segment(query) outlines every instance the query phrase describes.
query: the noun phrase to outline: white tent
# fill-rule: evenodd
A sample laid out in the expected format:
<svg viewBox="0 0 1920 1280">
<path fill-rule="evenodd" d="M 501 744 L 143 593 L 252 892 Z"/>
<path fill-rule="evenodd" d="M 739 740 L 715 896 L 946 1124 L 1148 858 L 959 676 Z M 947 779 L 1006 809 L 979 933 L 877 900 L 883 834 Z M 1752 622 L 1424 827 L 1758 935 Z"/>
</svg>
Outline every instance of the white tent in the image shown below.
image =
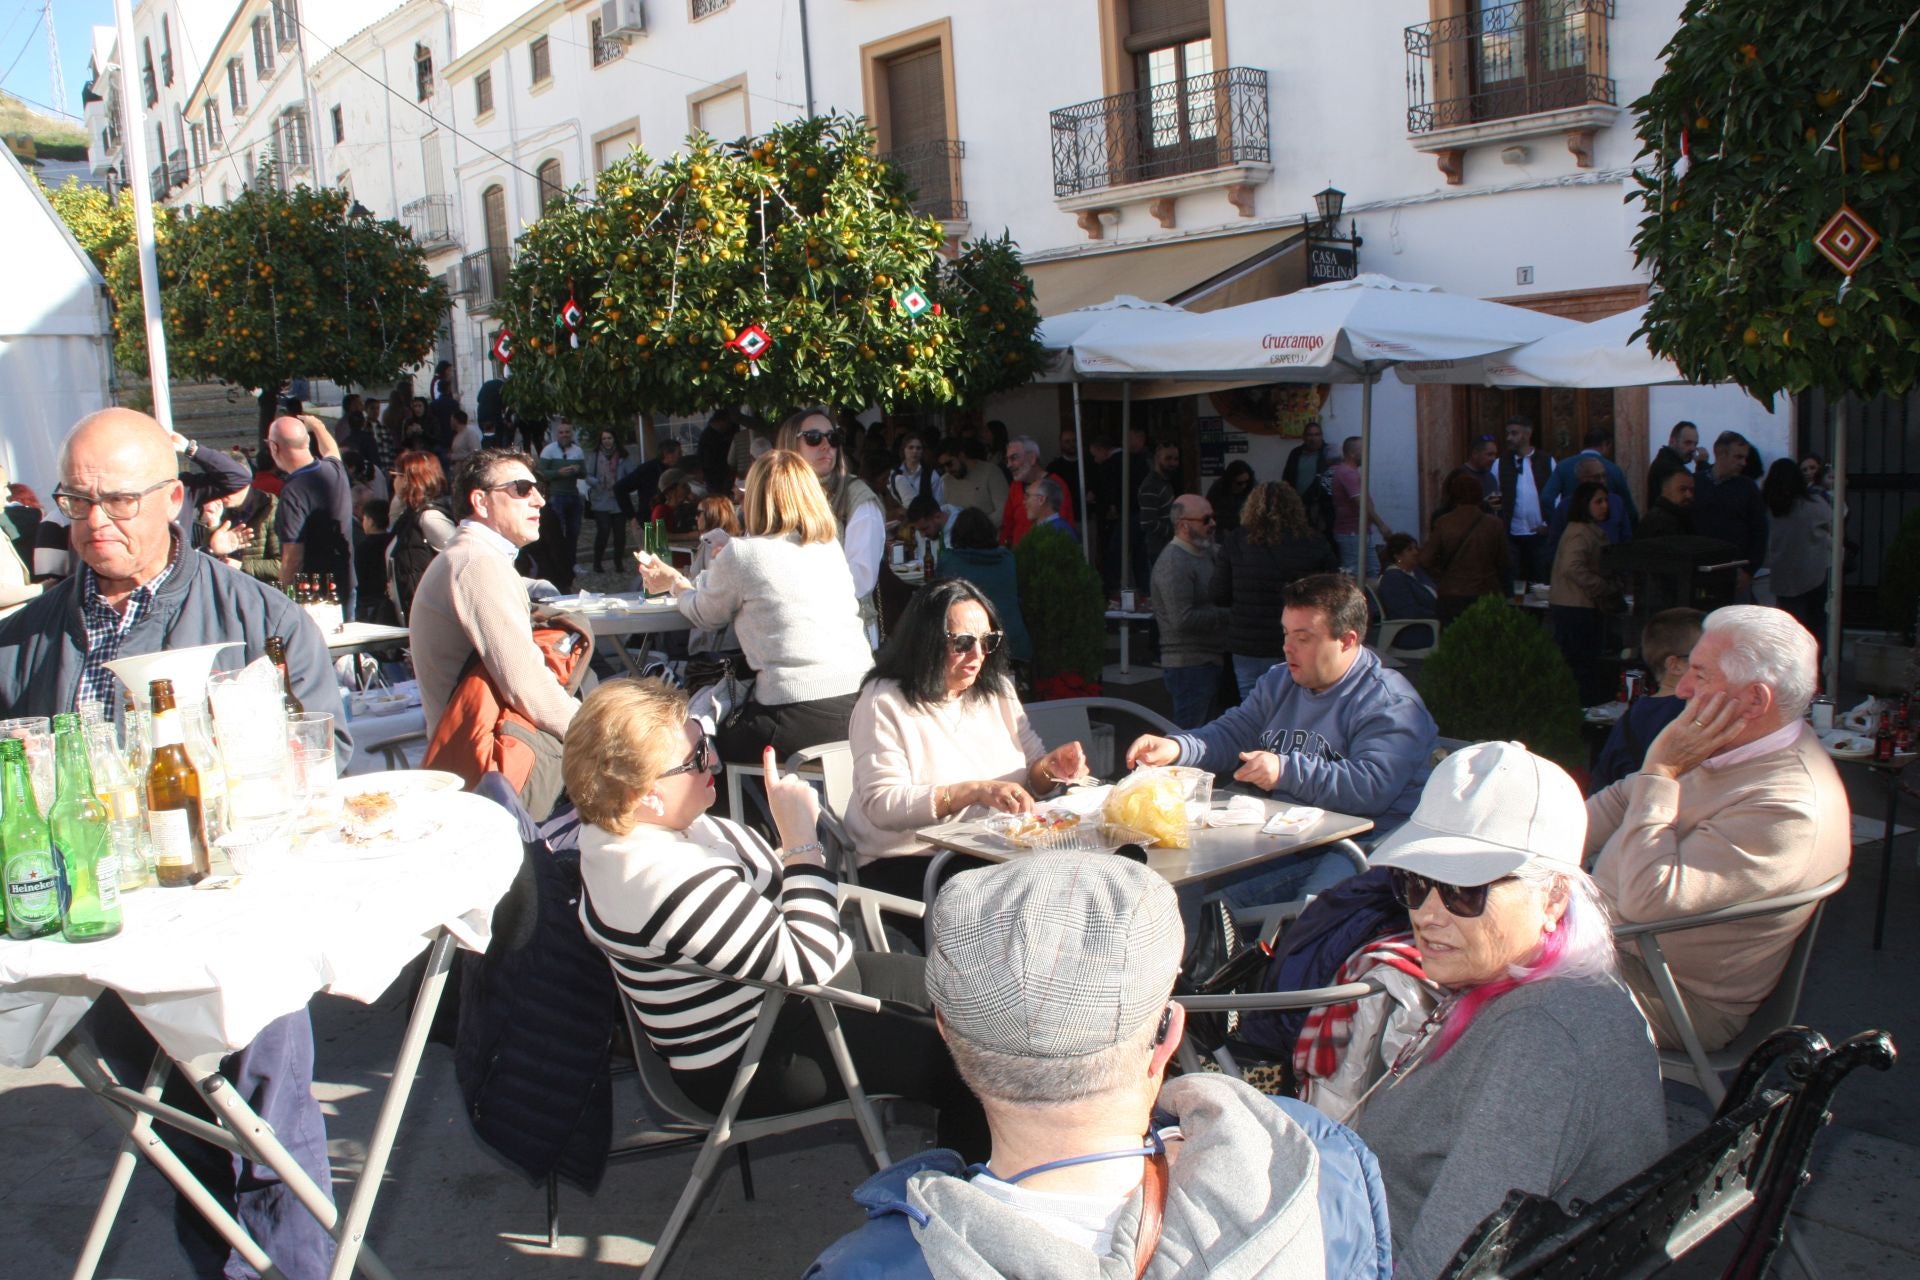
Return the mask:
<svg viewBox="0 0 1920 1280">
<path fill-rule="evenodd" d="M 1376 273 L 1186 318 L 1155 333 L 1139 323 L 1104 322 L 1079 335 L 1073 346 L 1075 368 L 1087 376 L 1259 382 L 1356 382 L 1363 385 L 1361 439 L 1370 438 L 1372 387 L 1384 370 L 1411 361 L 1467 360 L 1510 349 L 1576 325 L 1571 321 L 1530 310 L 1448 293 L 1430 285 L 1402 282 Z M 1369 452 L 1363 449 L 1358 576 L 1365 577 Z"/>
<path fill-rule="evenodd" d="M 0 166 L 0 227 L 6 232 L 9 269 L 6 289 L 0 291 L 0 423 L 0 456 L 14 479 L 33 487 L 45 503 L 56 481 L 58 444 L 77 419 L 110 403 L 111 325 L 102 277 L 16 159 L 7 151 Z"/>
<path fill-rule="evenodd" d="M 1643 336 L 1634 336 L 1645 322 L 1645 304 L 1589 323 L 1572 325 L 1515 349 L 1471 360 L 1447 360 L 1404 364 L 1395 368 L 1397 378 L 1412 384 L 1481 385 L 1505 387 L 1616 388 L 1679 384 L 1689 381 L 1670 358 L 1652 355 Z"/>
</svg>

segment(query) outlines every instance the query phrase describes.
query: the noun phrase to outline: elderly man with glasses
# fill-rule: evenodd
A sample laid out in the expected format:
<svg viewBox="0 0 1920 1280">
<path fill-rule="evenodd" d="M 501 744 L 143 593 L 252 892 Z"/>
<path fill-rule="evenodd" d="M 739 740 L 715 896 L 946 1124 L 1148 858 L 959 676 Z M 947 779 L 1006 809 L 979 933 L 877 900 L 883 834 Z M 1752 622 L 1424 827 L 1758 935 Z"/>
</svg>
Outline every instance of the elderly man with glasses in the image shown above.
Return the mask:
<svg viewBox="0 0 1920 1280">
<path fill-rule="evenodd" d="M 63 443 L 54 500 L 71 524 L 71 545 L 82 567 L 0 622 L 0 716 L 43 716 L 72 711 L 83 701 L 118 703 L 120 686 L 105 664 L 118 657 L 226 641 L 239 645 L 218 656 L 219 666 L 234 668 L 264 656 L 268 636 L 282 636 L 294 691 L 308 710 L 332 713 L 343 768 L 351 754 L 337 685 L 321 634 L 283 594 L 187 545 L 174 522 L 185 500 L 172 439 L 156 420 L 132 410 L 114 407 L 82 418 Z M 321 1189 L 331 1188 L 324 1122 L 311 1093 L 313 1041 L 307 1010 L 303 1009 L 268 1023 L 248 1047 L 226 1058 L 222 1071 Z M 266 1165 L 236 1159 L 194 1138 L 169 1136 L 168 1142 L 289 1278 L 324 1276 L 332 1255 L 332 1240 Z M 154 1053 L 152 1042 L 115 997 L 105 997 L 88 1016 L 88 1028 L 123 1078 L 136 1078 Z M 194 1276 L 241 1274 L 242 1262 L 196 1213 L 182 1212 L 176 1230 Z M 205 1113 L 190 1087 L 176 1077 L 167 1101 Z"/>
<path fill-rule="evenodd" d="M 580 705 L 556 681 L 533 638 L 527 581 L 514 568 L 519 549 L 537 541 L 547 498 L 534 474 L 534 460 L 521 452 L 489 448 L 473 453 L 456 468 L 451 486 L 458 532 L 422 575 L 409 615 L 412 654 L 419 680 L 428 733 L 431 738 L 469 661 L 477 654 L 506 706 L 525 716 L 537 729 L 560 740 Z"/>
<path fill-rule="evenodd" d="M 1172 508 L 1174 536 L 1156 560 L 1151 577 L 1151 598 L 1159 632 L 1162 676 L 1172 702 L 1172 720 L 1181 729 L 1196 729 L 1210 721 L 1219 687 L 1230 609 L 1212 603 L 1211 586 L 1215 568 L 1214 537 L 1215 519 L 1210 502 L 1198 494 L 1184 494 L 1175 499 Z"/>
</svg>

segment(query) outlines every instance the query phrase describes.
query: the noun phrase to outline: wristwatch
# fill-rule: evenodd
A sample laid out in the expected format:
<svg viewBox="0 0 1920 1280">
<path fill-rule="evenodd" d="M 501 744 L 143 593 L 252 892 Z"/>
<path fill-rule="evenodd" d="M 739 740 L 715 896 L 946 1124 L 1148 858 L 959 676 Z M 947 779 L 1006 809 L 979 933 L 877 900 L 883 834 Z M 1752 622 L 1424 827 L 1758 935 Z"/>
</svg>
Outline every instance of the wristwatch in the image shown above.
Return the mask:
<svg viewBox="0 0 1920 1280">
<path fill-rule="evenodd" d="M 824 858 L 824 847 L 819 841 L 807 841 L 784 850 L 785 858 L 789 860 L 810 854 L 819 854 Z"/>
</svg>

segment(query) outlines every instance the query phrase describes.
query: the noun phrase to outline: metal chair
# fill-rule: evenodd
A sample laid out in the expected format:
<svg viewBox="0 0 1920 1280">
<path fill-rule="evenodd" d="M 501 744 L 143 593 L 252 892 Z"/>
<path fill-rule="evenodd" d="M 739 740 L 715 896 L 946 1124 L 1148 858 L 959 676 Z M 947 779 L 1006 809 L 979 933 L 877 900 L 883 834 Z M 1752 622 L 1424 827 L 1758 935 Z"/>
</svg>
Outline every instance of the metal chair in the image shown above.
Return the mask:
<svg viewBox="0 0 1920 1280">
<path fill-rule="evenodd" d="M 1605 1196 L 1570 1213 L 1545 1197 L 1516 1191 L 1475 1230 L 1441 1274 L 1442 1280 L 1551 1280 L 1579 1277 L 1642 1277 L 1663 1270 L 1751 1207 L 1754 1215 L 1722 1276 L 1746 1278 L 1765 1275 L 1785 1236 L 1786 1217 L 1806 1174 L 1814 1138 L 1831 1118 L 1831 1101 L 1840 1083 L 1861 1064 L 1888 1071 L 1896 1060 L 1893 1042 L 1883 1031 L 1862 1032 L 1832 1051 L 1819 1034 L 1797 1027 L 1768 1036 L 1744 1061 L 1732 1088 L 1707 1128 Z M 1759 1088 L 1777 1063 L 1785 1069 L 1783 1087 Z"/>
<path fill-rule="evenodd" d="M 1116 766 L 1129 738 L 1123 739 L 1122 732 L 1168 734 L 1179 732 L 1178 727 L 1151 708 L 1121 699 L 1101 697 L 1085 697 L 1026 703 L 1024 709 L 1035 732 L 1049 750 L 1074 740 L 1088 746 L 1090 766 L 1097 775 L 1116 771 L 1093 766 L 1092 758 L 1095 719 L 1113 727 L 1113 746 Z"/>
<path fill-rule="evenodd" d="M 1177 995 L 1173 998 L 1189 1013 L 1239 1013 L 1298 1010 L 1362 999 L 1382 994 L 1387 990 L 1378 980 L 1370 977 L 1359 982 L 1292 992 L 1266 993 L 1229 993 L 1213 995 Z M 1223 1045 L 1212 1052 L 1211 1056 L 1221 1072 L 1237 1079 L 1243 1078 L 1242 1069 L 1227 1046 Z M 1176 1052 L 1176 1059 L 1185 1073 L 1202 1070 L 1199 1054 L 1189 1039 L 1184 1039 Z"/>
<path fill-rule="evenodd" d="M 1662 1077 L 1700 1089 L 1716 1107 L 1727 1097 L 1722 1075 L 1733 1071 L 1776 1030 L 1794 1024 L 1810 957 L 1826 901 L 1847 881 L 1843 874 L 1806 890 L 1708 912 L 1666 920 L 1617 926 L 1613 932 L 1617 943 L 1634 942 L 1681 1037 L 1682 1049 L 1660 1051 Z M 1709 925 L 1729 923 L 1775 915 L 1812 904 L 1814 910 L 1792 949 L 1775 989 L 1750 1017 L 1743 1031 L 1721 1050 L 1709 1051 L 1702 1045 L 1660 942 L 1661 935 Z"/>
<path fill-rule="evenodd" d="M 751 1174 L 744 1147 L 752 1141 L 821 1125 L 853 1120 L 876 1171 L 891 1163 L 874 1101 L 888 1095 L 870 1095 L 864 1090 L 840 1029 L 836 1007 L 875 1013 L 889 1011 L 878 999 L 829 987 L 783 985 L 717 973 L 686 962 L 653 966 L 717 981 L 756 987 L 777 998 L 764 999 L 723 1106 L 717 1113 L 704 1110 L 685 1096 L 664 1059 L 652 1049 L 630 1001 L 622 993 L 620 1001 L 634 1052 L 636 1076 L 646 1113 L 663 1121 L 647 1140 L 609 1151 L 609 1160 L 633 1158 L 700 1143 L 688 1181 L 664 1226 L 642 1275 L 642 1280 L 656 1280 L 729 1150 L 738 1150 L 745 1195 L 752 1197 Z M 840 1101 L 783 1115 L 745 1119 L 737 1118 L 787 995 L 806 999 L 819 1018 L 847 1097 Z M 925 911 L 921 903 L 843 886 L 843 906 L 850 896 L 871 921 L 877 949 L 884 949 L 884 931 L 878 927 L 878 911 L 885 909 L 917 917 Z M 549 1178 L 549 1244 L 558 1243 L 557 1182 Z"/>
</svg>

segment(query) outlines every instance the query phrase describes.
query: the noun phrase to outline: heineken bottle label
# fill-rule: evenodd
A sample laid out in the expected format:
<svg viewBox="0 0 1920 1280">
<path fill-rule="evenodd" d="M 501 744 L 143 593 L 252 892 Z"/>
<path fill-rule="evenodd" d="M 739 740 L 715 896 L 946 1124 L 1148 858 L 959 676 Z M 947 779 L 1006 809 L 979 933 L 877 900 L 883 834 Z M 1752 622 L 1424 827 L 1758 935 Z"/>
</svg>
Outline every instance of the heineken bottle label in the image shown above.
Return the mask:
<svg viewBox="0 0 1920 1280">
<path fill-rule="evenodd" d="M 191 867 L 194 863 L 190 819 L 186 809 L 173 810 L 149 810 L 148 825 L 157 865 L 176 867 Z"/>
<path fill-rule="evenodd" d="M 51 849 L 21 851 L 8 858 L 5 865 L 6 908 L 9 920 L 29 925 L 41 925 L 57 919 L 59 913 L 58 878 Z"/>
</svg>

